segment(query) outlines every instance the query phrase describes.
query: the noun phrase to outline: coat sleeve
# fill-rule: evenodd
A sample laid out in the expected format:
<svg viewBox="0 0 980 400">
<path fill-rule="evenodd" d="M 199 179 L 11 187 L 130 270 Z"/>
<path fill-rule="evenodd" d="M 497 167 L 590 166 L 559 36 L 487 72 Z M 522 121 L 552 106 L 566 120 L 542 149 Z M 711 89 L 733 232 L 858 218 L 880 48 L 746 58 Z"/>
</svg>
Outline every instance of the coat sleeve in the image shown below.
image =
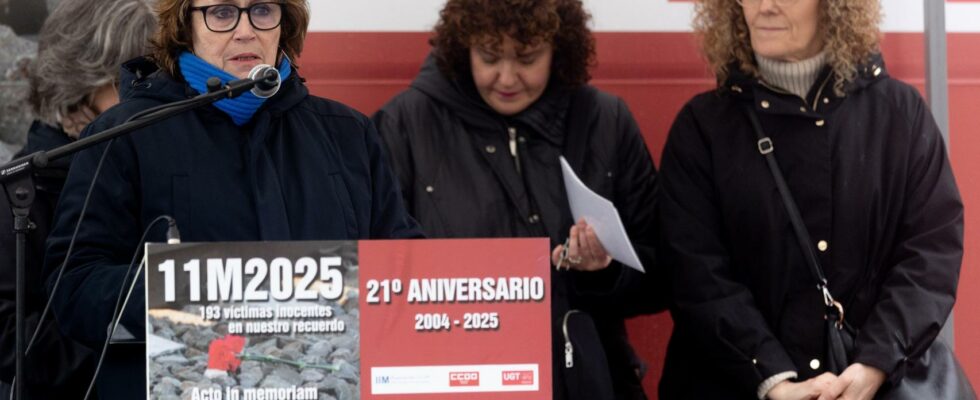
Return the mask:
<svg viewBox="0 0 980 400">
<path fill-rule="evenodd" d="M 378 132 L 371 120 L 365 120 L 366 132 L 365 138 L 371 164 L 372 178 L 372 209 L 371 238 L 390 238 L 394 239 L 415 238 L 422 238 L 423 236 L 420 226 L 408 212 L 402 197 L 400 186 L 389 164 L 389 159 L 383 146 Z"/>
<path fill-rule="evenodd" d="M 908 156 L 909 164 L 905 193 L 891 194 L 905 196 L 904 213 L 889 260 L 881 279 L 875 282 L 880 285 L 875 305 L 857 337 L 853 361 L 876 367 L 886 372 L 891 382 L 896 382 L 904 376 L 909 361 L 922 355 L 938 335 L 953 307 L 962 259 L 964 223 L 963 207 L 941 134 L 931 114 L 918 94 L 909 95 L 911 106 L 901 107 L 908 116 L 912 137 Z"/>
<path fill-rule="evenodd" d="M 106 144 L 93 147 L 78 153 L 74 158 L 58 207 L 51 234 L 48 239 L 45 266 L 48 293 L 55 291 L 52 307 L 63 331 L 69 336 L 93 348 L 101 348 L 128 267 L 142 232 L 138 211 L 139 205 L 135 156 L 128 141 L 122 138 L 112 143 L 101 171 L 95 182 L 84 219 L 80 225 L 70 259 L 65 260 L 70 242 L 85 201 L 95 170 Z M 122 319 L 122 324 L 138 337 L 144 333 L 144 296 L 132 296 Z M 104 124 L 92 123 L 82 135 L 93 132 L 93 126 Z M 133 292 L 142 294 L 142 282 Z M 63 261 L 64 270 L 59 282 L 59 270 Z M 150 237 L 162 238 L 162 234 Z"/>
<path fill-rule="evenodd" d="M 615 261 L 607 269 L 596 272 L 571 271 L 580 294 L 588 297 L 593 306 L 603 309 L 605 313 L 625 317 L 665 310 L 669 296 L 669 282 L 663 270 L 656 261 L 655 249 L 659 232 L 658 210 L 659 186 L 656 169 L 639 127 L 625 103 L 617 97 L 615 111 L 616 131 L 621 138 L 614 149 L 612 159 L 616 160 L 613 200 L 635 249 L 647 273 L 643 273 Z"/>
<path fill-rule="evenodd" d="M 680 112 L 671 129 L 663 152 L 661 174 L 662 191 L 661 204 L 661 262 L 670 269 L 673 291 L 672 315 L 676 324 L 675 333 L 679 331 L 692 335 L 691 339 L 700 346 L 702 358 L 696 362 L 709 362 L 714 370 L 727 374 L 731 381 L 742 383 L 747 393 L 754 393 L 765 379 L 780 373 L 797 371 L 786 350 L 771 331 L 766 320 L 757 307 L 750 288 L 739 281 L 732 266 L 723 230 L 721 214 L 714 182 L 710 145 L 700 128 L 696 115 L 689 104 Z"/>
</svg>

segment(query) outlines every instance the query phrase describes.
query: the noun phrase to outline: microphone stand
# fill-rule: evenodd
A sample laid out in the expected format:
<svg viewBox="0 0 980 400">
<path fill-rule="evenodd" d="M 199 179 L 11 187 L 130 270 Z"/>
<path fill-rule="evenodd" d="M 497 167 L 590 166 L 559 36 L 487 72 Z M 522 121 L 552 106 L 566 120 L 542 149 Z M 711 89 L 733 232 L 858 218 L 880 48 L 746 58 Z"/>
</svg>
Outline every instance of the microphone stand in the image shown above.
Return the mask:
<svg viewBox="0 0 980 400">
<path fill-rule="evenodd" d="M 16 159 L 0 167 L 0 185 L 7 196 L 14 219 L 13 229 L 16 242 L 15 284 L 16 290 L 15 304 L 16 331 L 15 378 L 12 382 L 16 400 L 22 400 L 25 386 L 24 356 L 25 352 L 26 272 L 27 234 L 36 227 L 29 219 L 29 213 L 35 198 L 35 188 L 33 180 L 33 170 L 45 168 L 50 161 L 62 158 L 189 110 L 196 109 L 223 99 L 235 98 L 256 86 L 267 88 L 278 84 L 279 76 L 277 71 L 264 74 L 260 76 L 232 81 L 222 87 L 219 78 L 212 77 L 207 81 L 208 92 L 193 98 L 168 104 L 153 109 L 145 110 L 145 114 L 125 123 L 48 151 L 39 151 Z M 38 320 L 38 326 L 44 321 Z"/>
</svg>

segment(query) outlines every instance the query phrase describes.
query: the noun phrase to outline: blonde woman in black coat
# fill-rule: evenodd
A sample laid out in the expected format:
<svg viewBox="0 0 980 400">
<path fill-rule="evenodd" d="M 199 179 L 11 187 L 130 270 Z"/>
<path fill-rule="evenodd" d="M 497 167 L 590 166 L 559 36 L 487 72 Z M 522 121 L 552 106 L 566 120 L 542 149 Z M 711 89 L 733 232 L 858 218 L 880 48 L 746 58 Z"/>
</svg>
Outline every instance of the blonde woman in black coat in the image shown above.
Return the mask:
<svg viewBox="0 0 980 400">
<path fill-rule="evenodd" d="M 963 248 L 963 208 L 939 129 L 917 90 L 890 77 L 878 50 L 880 10 L 878 0 L 705 0 L 697 4 L 696 24 L 705 55 L 718 79 L 718 89 L 697 96 L 683 107 L 672 126 L 662 158 L 664 262 L 672 267 L 675 302 L 672 312 L 676 323 L 660 387 L 661 398 L 742 399 L 869 399 L 897 384 L 920 364 L 920 358 L 936 338 L 953 307 Z M 824 300 L 811 273 L 770 169 L 745 107 L 759 119 L 811 238 L 809 245 L 824 270 L 831 296 L 843 305 L 845 321 L 858 331 L 849 366 L 837 375 L 828 372 L 825 349 Z"/>
</svg>

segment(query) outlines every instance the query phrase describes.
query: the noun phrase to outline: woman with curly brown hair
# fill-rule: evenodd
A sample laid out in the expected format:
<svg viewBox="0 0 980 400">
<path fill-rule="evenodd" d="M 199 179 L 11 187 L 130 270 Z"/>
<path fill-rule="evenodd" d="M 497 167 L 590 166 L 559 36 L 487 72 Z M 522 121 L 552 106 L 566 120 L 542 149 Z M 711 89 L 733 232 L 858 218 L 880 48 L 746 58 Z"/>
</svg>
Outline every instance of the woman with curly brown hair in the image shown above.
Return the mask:
<svg viewBox="0 0 980 400">
<path fill-rule="evenodd" d="M 410 88 L 390 101 L 374 117 L 387 147 L 409 210 L 430 237 L 476 238 L 497 237 L 549 237 L 554 248 L 553 261 L 557 266 L 562 243 L 569 238 L 567 269 L 552 272 L 553 389 L 556 399 L 645 399 L 640 383 L 643 367 L 629 346 L 623 322 L 625 317 L 662 308 L 663 291 L 647 291 L 648 276 L 654 271 L 653 248 L 656 241 L 656 171 L 637 125 L 623 101 L 587 85 L 595 54 L 594 40 L 586 25 L 589 17 L 579 0 L 449 0 L 443 9 L 432 40 L 433 51 Z M 610 259 L 590 226 L 573 220 L 563 185 L 559 158 L 563 154 L 585 183 L 615 204 L 649 273 L 645 276 Z"/>
<path fill-rule="evenodd" d="M 718 80 L 718 89 L 697 96 L 682 108 L 673 125 L 663 153 L 662 178 L 663 263 L 672 267 L 674 329 L 660 386 L 661 398 L 735 399 L 860 399 L 883 398 L 914 377 L 921 377 L 929 358 L 921 356 L 930 349 L 953 306 L 962 253 L 963 208 L 939 130 L 917 90 L 888 76 L 878 48 L 879 0 L 703 0 L 698 3 L 695 24 L 706 58 Z M 828 324 L 825 319 L 841 316 L 843 324 Z M 852 347 L 844 342 L 853 335 Z"/>
</svg>

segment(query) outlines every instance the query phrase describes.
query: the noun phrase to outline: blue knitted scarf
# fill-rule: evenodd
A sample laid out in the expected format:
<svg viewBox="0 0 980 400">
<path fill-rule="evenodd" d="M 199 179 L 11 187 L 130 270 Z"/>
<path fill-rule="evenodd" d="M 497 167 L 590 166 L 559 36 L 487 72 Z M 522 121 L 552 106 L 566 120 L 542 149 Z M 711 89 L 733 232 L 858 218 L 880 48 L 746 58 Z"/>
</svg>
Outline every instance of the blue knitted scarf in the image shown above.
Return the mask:
<svg viewBox="0 0 980 400">
<path fill-rule="evenodd" d="M 206 80 L 211 77 L 218 77 L 223 84 L 239 79 L 229 73 L 214 66 L 193 54 L 186 51 L 179 56 L 179 66 L 182 74 L 189 85 L 199 93 L 207 93 Z M 213 104 L 218 108 L 230 116 L 236 125 L 241 126 L 248 122 L 266 99 L 258 97 L 249 91 L 235 98 L 221 100 Z M 281 81 L 285 81 L 291 72 L 291 66 L 287 57 L 283 57 L 278 69 L 281 77 Z"/>
</svg>

